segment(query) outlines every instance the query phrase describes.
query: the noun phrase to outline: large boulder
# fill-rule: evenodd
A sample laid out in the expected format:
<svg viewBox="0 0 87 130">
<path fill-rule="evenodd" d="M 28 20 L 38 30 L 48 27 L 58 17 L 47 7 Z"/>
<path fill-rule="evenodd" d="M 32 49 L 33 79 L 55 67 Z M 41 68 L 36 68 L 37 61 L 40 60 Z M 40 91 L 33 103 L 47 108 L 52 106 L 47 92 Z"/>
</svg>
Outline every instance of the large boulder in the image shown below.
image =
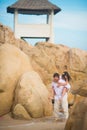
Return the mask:
<svg viewBox="0 0 87 130">
<path fill-rule="evenodd" d="M 31 65 L 30 64 L 29 59 L 26 54 L 25 54 L 17 48 L 14 46 L 9 44 L 5 44 L 1 46 L 0 47 L 0 115 L 2 115 L 8 113 L 10 111 L 13 101 L 14 95 L 14 91 L 17 83 L 20 77 L 24 72 L 31 71 L 32 69 Z"/>
<path fill-rule="evenodd" d="M 16 104 L 20 104 L 24 106 L 24 107 L 30 115 L 31 117 L 35 118 L 39 117 L 48 116 L 52 114 L 52 104 L 49 99 L 49 95 L 48 91 L 46 87 L 43 83 L 41 79 L 37 73 L 33 71 L 29 72 L 28 72 L 24 74 L 23 75 L 20 79 L 16 89 L 15 92 L 15 99 L 13 109 Z"/>
<path fill-rule="evenodd" d="M 68 102 L 69 106 L 72 106 L 74 103 L 76 99 L 76 95 L 72 94 L 69 90 L 68 95 Z"/>
<path fill-rule="evenodd" d="M 71 90 L 73 94 L 79 94 L 81 96 L 87 97 L 87 80 L 76 80 L 78 81 L 74 81 L 73 85 Z"/>
<path fill-rule="evenodd" d="M 82 97 L 78 97 L 78 98 L 75 103 L 70 113 L 70 115 L 66 124 L 65 129 L 66 130 L 86 130 L 87 128 L 87 98 Z"/>
<path fill-rule="evenodd" d="M 81 73 L 82 72 L 87 74 L 87 52 L 79 49 L 73 48 L 71 49 L 69 55 L 70 53 L 70 58 L 71 70 Z"/>
</svg>

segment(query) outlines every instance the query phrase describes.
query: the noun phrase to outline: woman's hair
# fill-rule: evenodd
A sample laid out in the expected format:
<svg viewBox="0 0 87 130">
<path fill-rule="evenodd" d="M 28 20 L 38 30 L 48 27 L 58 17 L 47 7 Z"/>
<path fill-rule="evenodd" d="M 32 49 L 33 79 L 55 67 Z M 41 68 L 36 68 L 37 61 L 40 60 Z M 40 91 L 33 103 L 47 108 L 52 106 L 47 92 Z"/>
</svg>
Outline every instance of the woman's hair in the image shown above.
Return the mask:
<svg viewBox="0 0 87 130">
<path fill-rule="evenodd" d="M 69 82 L 71 79 L 70 75 L 67 71 L 63 72 L 62 77 L 62 78 L 66 80 L 66 76 Z"/>
</svg>

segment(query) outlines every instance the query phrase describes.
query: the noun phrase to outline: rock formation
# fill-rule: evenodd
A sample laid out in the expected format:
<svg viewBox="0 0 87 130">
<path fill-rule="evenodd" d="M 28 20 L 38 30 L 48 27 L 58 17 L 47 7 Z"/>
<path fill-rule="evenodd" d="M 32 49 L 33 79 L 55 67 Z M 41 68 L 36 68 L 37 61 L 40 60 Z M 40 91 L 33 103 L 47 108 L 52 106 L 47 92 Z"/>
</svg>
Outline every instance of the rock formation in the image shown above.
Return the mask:
<svg viewBox="0 0 87 130">
<path fill-rule="evenodd" d="M 9 28 L 2 25 L 0 25 L 0 79 L 1 80 L 0 85 L 0 115 L 4 114 L 10 111 L 11 110 L 13 110 L 13 116 L 16 117 L 20 118 L 39 117 L 46 115 L 50 115 L 52 111 L 51 105 L 49 101 L 48 100 L 48 93 L 47 89 L 50 90 L 51 86 L 52 76 L 54 72 L 59 72 L 60 74 L 64 71 L 68 71 L 70 74 L 72 78 L 71 82 L 72 88 L 71 90 L 72 94 L 70 92 L 69 97 L 69 104 L 74 104 L 70 116 L 68 120 L 66 129 L 69 130 L 75 130 L 74 123 L 76 122 L 75 117 L 76 119 L 76 112 L 77 114 L 78 119 L 81 111 L 82 114 L 85 110 L 84 114 L 87 115 L 86 109 L 87 85 L 87 52 L 79 49 L 71 48 L 68 47 L 63 45 L 58 44 L 44 43 L 46 42 L 41 43 L 37 43 L 34 47 L 25 42 L 26 41 L 20 40 L 15 38 L 13 33 Z M 87 116 L 86 116 L 85 117 L 83 113 L 82 115 L 81 116 L 84 121 L 84 125 L 80 127 L 82 128 L 86 128 L 86 124 Z M 29 117 L 25 116 L 18 112 L 20 108 L 24 113 L 28 114 Z M 46 103 L 43 99 L 46 95 L 47 105 Z M 39 106 L 35 110 L 36 105 L 36 101 Z M 79 95 L 82 97 L 76 98 L 79 97 L 75 95 Z M 49 103 L 49 108 L 47 111 L 47 109 Z M 84 107 L 79 107 L 82 105 Z M 13 45 L 8 45 L 8 44 L 12 44 Z M 6 97 L 8 97 L 8 101 L 7 99 Z M 1 100 L 3 97 L 3 101 Z M 79 128 L 78 126 L 75 128 Z M 40 82 L 40 84 L 37 83 Z M 76 107 L 76 111 L 75 110 Z"/>
<path fill-rule="evenodd" d="M 75 84 L 72 88 L 72 93 L 74 94 L 78 94 L 76 97 L 74 104 L 71 110 L 70 115 L 66 124 L 65 130 L 86 130 L 87 128 L 87 79 L 86 81 L 82 80 L 84 81 L 77 81 L 73 83 Z"/>
<path fill-rule="evenodd" d="M 25 72 L 32 70 L 31 63 L 30 65 L 29 59 L 26 54 L 25 54 L 17 48 L 14 46 L 9 44 L 5 44 L 1 46 L 0 47 L 0 115 L 2 115 L 9 112 L 11 107 L 13 103 L 14 92 L 15 88 L 20 76 Z"/>
<path fill-rule="evenodd" d="M 38 72 L 41 78 L 46 85 L 47 86 L 49 86 L 50 82 L 51 82 L 53 73 L 57 71 L 57 72 L 61 73 L 66 70 L 70 73 L 72 78 L 72 82 L 78 80 L 86 80 L 87 72 L 87 52 L 79 49 L 71 48 L 68 47 L 63 45 L 58 44 L 44 43 L 46 42 L 40 43 L 36 43 L 36 45 L 34 47 L 28 44 L 22 40 L 20 41 L 20 40 L 15 38 L 12 31 L 9 28 L 2 25 L 0 25 L 1 33 L 2 34 L 0 40 L 0 45 L 5 44 L 7 43 L 15 45 L 25 53 L 27 54 L 31 61 L 32 66 L 35 71 Z M 5 31 L 5 35 L 3 38 L 3 34 Z"/>
<path fill-rule="evenodd" d="M 39 73 L 42 78 L 42 79 L 47 86 L 51 81 L 52 77 L 52 76 L 54 72 L 58 72 L 61 73 L 66 70 L 70 72 L 72 79 L 72 84 L 73 82 L 73 81 L 80 80 L 85 80 L 87 75 L 87 52 L 85 51 L 83 51 L 79 49 L 71 49 L 68 47 L 61 45 L 56 45 L 49 43 L 38 43 L 36 46 L 31 49 L 32 50 L 28 52 L 28 55 L 31 59 L 31 63 L 34 69 Z"/>
<path fill-rule="evenodd" d="M 29 50 L 29 48 L 32 48 L 32 46 L 25 41 L 21 39 L 16 39 L 14 35 L 14 34 L 10 28 L 5 26 L 1 24 L 0 25 L 0 45 L 7 44 L 11 44 L 19 48 L 19 49 L 24 51 L 25 52 Z"/>
</svg>

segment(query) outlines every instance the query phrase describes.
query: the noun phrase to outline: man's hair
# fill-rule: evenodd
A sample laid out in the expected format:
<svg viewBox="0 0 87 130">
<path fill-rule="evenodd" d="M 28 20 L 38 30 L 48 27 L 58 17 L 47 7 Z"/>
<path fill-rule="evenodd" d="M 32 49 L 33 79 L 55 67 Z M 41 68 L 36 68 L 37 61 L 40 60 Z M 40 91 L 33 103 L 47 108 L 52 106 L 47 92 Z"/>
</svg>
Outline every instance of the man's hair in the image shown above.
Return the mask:
<svg viewBox="0 0 87 130">
<path fill-rule="evenodd" d="M 53 76 L 54 78 L 57 77 L 59 78 L 59 74 L 58 73 L 54 73 Z"/>
</svg>

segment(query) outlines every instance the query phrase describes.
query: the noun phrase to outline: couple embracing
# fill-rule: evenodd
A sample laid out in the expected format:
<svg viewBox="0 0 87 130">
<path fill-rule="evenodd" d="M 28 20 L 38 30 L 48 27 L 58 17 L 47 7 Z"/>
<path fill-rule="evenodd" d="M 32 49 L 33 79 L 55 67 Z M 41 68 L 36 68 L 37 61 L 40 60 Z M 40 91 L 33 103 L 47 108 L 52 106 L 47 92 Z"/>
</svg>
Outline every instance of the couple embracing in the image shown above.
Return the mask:
<svg viewBox="0 0 87 130">
<path fill-rule="evenodd" d="M 69 82 L 71 78 L 68 72 L 62 72 L 64 73 L 60 76 L 58 73 L 54 73 L 53 77 L 52 86 L 52 97 L 54 100 L 53 99 L 54 103 L 54 112 L 55 120 L 58 120 L 62 118 L 67 119 L 69 115 L 68 110 L 68 99 L 67 98 L 68 94 L 67 94 L 71 86 L 70 86 Z M 60 108 L 62 108 L 62 112 L 60 112 Z"/>
</svg>

